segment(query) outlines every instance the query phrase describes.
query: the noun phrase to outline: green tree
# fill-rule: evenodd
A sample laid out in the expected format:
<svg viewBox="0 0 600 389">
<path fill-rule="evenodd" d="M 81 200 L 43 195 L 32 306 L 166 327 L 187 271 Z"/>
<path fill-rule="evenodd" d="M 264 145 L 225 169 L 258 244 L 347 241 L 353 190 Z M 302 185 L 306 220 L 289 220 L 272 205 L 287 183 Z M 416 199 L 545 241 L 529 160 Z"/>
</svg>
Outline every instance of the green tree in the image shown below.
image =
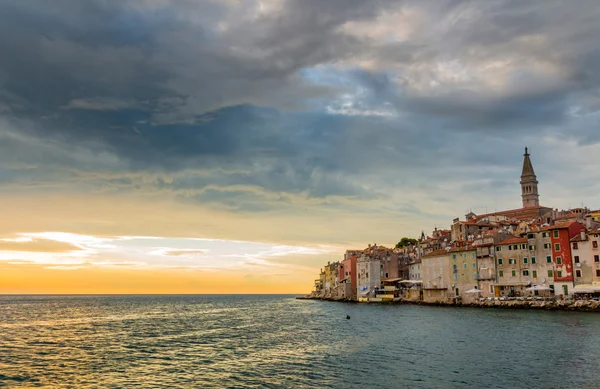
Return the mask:
<svg viewBox="0 0 600 389">
<path fill-rule="evenodd" d="M 395 247 L 398 248 L 403 248 L 410 245 L 416 245 L 418 241 L 416 239 L 405 237 L 403 237 L 396 245 Z"/>
</svg>

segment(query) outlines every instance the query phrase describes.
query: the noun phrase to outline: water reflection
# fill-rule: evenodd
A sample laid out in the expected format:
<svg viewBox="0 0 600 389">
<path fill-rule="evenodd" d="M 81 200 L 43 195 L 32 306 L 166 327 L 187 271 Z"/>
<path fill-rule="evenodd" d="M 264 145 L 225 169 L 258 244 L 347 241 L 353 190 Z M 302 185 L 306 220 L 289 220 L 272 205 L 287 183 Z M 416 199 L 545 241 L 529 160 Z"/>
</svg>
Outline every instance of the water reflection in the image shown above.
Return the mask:
<svg viewBox="0 0 600 389">
<path fill-rule="evenodd" d="M 413 387 L 447 388 L 452 387 L 593 387 L 600 379 L 596 357 L 600 351 L 600 314 L 440 308 L 412 306 L 385 306 L 299 301 L 289 296 L 0 296 L 0 387 L 53 387 L 57 388 L 128 387 L 158 388 L 219 387 L 382 388 Z"/>
</svg>

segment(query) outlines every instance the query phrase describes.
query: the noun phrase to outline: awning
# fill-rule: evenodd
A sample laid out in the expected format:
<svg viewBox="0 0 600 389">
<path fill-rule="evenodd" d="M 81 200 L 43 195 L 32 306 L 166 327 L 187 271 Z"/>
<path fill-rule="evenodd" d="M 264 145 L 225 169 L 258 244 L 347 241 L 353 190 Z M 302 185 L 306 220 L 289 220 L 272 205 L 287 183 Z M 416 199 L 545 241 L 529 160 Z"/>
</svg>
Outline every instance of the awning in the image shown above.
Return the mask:
<svg viewBox="0 0 600 389">
<path fill-rule="evenodd" d="M 600 285 L 594 284 L 580 284 L 582 285 L 577 285 L 572 289 L 573 293 L 591 293 L 600 292 Z"/>
<path fill-rule="evenodd" d="M 548 291 L 552 290 L 551 288 L 546 286 L 540 285 L 535 285 L 533 286 L 525 289 L 528 291 Z"/>
<path fill-rule="evenodd" d="M 421 280 L 402 280 L 404 281 L 400 281 L 400 283 L 415 284 L 421 284 L 424 282 Z"/>
<path fill-rule="evenodd" d="M 527 282 L 511 282 L 499 283 L 495 283 L 494 286 L 525 286 L 530 285 L 530 281 L 525 281 Z"/>
<path fill-rule="evenodd" d="M 392 278 L 394 279 L 390 279 L 382 280 L 382 282 L 395 282 L 400 281 L 403 279 L 401 278 Z"/>
<path fill-rule="evenodd" d="M 366 291 L 365 291 L 361 293 L 363 296 L 369 294 L 370 291 L 368 290 Z"/>
</svg>

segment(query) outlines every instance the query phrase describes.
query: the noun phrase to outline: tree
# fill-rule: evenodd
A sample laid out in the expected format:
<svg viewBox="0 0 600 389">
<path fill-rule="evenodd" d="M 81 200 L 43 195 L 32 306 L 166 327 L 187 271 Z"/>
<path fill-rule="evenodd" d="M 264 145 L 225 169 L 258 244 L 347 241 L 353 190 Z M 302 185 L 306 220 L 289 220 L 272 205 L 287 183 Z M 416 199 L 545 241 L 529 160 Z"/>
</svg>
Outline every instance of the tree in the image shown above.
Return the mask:
<svg viewBox="0 0 600 389">
<path fill-rule="evenodd" d="M 405 237 L 404 237 L 396 244 L 395 248 L 403 248 L 410 245 L 416 245 L 418 241 L 416 239 Z"/>
</svg>

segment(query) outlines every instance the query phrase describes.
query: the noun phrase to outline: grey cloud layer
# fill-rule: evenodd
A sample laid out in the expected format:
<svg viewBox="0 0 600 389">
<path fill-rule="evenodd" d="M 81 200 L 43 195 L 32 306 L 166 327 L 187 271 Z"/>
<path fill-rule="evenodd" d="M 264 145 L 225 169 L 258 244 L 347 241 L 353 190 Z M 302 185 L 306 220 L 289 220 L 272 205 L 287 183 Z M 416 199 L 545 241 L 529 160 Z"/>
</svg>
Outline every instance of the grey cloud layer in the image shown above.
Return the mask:
<svg viewBox="0 0 600 389">
<path fill-rule="evenodd" d="M 457 192 L 479 190 L 472 182 L 487 178 L 492 170 L 497 179 L 485 190 L 501 195 L 519 163 L 522 144 L 540 135 L 585 143 L 600 142 L 597 126 L 600 109 L 600 42 L 599 8 L 595 1 L 481 2 L 459 1 L 431 1 L 415 2 L 354 0 L 188 1 L 23 1 L 12 0 L 0 3 L 0 179 L 5 183 L 76 182 L 85 173 L 99 172 L 124 175 L 104 182 L 123 190 L 150 186 L 154 190 L 172 190 L 202 202 L 219 202 L 231 206 L 247 203 L 246 210 L 263 211 L 262 193 L 218 189 L 230 186 L 259 187 L 267 193 L 302 194 L 310 198 L 337 196 L 381 202 L 381 193 L 393 191 L 400 208 L 410 205 L 419 189 L 432 198 L 450 198 L 458 193 L 440 196 L 440 188 L 451 187 Z M 148 172 L 166 174 L 164 181 L 136 182 L 127 176 Z M 209 176 L 182 171 L 213 171 Z M 507 169 L 493 170 L 503 164 Z"/>
</svg>

